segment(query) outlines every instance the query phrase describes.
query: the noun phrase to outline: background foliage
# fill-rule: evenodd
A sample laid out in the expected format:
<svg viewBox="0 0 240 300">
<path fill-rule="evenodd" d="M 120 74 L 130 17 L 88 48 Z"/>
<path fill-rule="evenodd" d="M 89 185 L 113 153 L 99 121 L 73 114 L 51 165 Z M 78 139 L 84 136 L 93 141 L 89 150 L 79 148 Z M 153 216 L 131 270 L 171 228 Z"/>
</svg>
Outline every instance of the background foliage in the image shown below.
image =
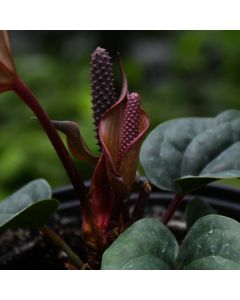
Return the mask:
<svg viewBox="0 0 240 300">
<path fill-rule="evenodd" d="M 10 31 L 10 37 L 18 72 L 30 87 L 48 112 L 52 119 L 67 120 L 75 120 L 80 124 L 81 130 L 90 147 L 96 151 L 96 146 L 93 130 L 90 99 L 90 55 L 97 46 L 106 47 L 115 59 L 117 51 L 121 52 L 127 73 L 131 91 L 137 91 L 141 94 L 143 107 L 150 116 L 152 128 L 162 121 L 178 117 L 197 116 L 213 116 L 224 110 L 231 108 L 240 109 L 240 31 L 234 31 Z M 36 121 L 31 120 L 32 114 L 13 93 L 9 92 L 0 95 L 0 163 L 1 167 L 0 178 L 0 198 L 2 198 L 30 180 L 39 177 L 46 178 L 53 187 L 69 183 L 68 179 L 53 150 L 45 135 Z M 82 175 L 85 179 L 89 178 L 92 170 L 89 166 L 78 162 Z M 119 87 L 119 76 L 117 66 L 115 70 L 117 78 L 117 84 Z"/>
</svg>

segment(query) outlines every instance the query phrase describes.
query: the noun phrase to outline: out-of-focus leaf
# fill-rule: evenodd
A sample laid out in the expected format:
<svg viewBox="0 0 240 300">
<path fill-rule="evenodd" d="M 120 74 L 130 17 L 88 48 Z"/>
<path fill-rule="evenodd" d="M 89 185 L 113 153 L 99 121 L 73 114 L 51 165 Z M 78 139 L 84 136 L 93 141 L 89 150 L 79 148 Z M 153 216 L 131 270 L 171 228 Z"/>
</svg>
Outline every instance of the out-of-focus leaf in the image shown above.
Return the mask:
<svg viewBox="0 0 240 300">
<path fill-rule="evenodd" d="M 197 198 L 193 198 L 195 199 L 191 200 L 187 207 L 185 211 L 185 216 L 187 224 L 188 229 L 189 228 L 200 218 L 210 214 L 217 214 L 216 210 L 212 208 L 209 204 L 201 199 Z"/>
<path fill-rule="evenodd" d="M 17 227 L 21 226 L 38 227 L 43 226 L 47 221 L 50 215 L 57 209 L 58 205 L 58 200 L 51 199 L 52 193 L 51 188 L 45 180 L 41 179 L 36 180 L 32 181 L 10 196 L 0 202 L 0 229 L 8 227 Z"/>
<path fill-rule="evenodd" d="M 10 44 L 7 31 L 3 30 L 0 30 L 0 92 L 3 92 L 12 89 L 15 81 L 16 79 L 16 72 L 15 67 L 12 56 Z"/>
</svg>

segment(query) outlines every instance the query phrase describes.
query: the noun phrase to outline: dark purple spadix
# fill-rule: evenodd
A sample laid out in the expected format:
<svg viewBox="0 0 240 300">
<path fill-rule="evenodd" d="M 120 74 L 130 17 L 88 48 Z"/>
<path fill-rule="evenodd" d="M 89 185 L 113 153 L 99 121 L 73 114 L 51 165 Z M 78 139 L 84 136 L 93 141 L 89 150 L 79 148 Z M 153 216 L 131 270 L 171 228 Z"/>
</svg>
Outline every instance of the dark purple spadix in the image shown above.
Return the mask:
<svg viewBox="0 0 240 300">
<path fill-rule="evenodd" d="M 128 99 L 126 107 L 124 119 L 122 136 L 121 140 L 119 157 L 121 160 L 121 157 L 127 148 L 135 139 L 138 136 L 139 132 L 139 127 L 140 107 L 140 97 L 138 93 L 134 92 L 128 96 Z"/>
<path fill-rule="evenodd" d="M 91 76 L 92 98 L 92 107 L 93 113 L 94 123 L 96 127 L 96 136 L 101 149 L 101 144 L 98 131 L 99 127 L 99 123 L 102 116 L 117 100 L 115 91 L 114 82 L 111 59 L 108 53 L 105 49 L 98 47 L 91 56 Z"/>
</svg>

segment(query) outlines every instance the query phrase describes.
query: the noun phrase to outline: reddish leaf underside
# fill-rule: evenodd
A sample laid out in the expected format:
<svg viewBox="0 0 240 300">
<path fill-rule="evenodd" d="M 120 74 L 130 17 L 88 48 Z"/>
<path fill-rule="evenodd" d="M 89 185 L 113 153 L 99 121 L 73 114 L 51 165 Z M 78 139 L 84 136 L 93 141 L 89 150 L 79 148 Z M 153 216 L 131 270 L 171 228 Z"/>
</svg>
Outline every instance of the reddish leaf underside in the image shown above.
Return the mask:
<svg viewBox="0 0 240 300">
<path fill-rule="evenodd" d="M 98 161 L 98 157 L 95 156 L 88 147 L 83 138 L 81 134 L 79 125 L 75 122 L 71 121 L 52 121 L 52 123 L 56 129 L 60 131 L 66 135 L 67 139 L 68 147 L 73 156 L 79 160 L 89 161 L 90 162 L 95 163 Z"/>
</svg>

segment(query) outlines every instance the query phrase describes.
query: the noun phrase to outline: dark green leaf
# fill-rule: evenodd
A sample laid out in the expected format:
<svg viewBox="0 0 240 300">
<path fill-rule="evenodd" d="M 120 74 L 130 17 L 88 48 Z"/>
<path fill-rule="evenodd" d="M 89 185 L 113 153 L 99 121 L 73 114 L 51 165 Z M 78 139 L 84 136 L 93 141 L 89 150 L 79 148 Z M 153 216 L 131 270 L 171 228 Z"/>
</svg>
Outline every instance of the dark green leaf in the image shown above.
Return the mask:
<svg viewBox="0 0 240 300">
<path fill-rule="evenodd" d="M 217 214 L 217 212 L 206 202 L 201 199 L 197 198 L 193 198 L 195 199 L 191 200 L 187 207 L 185 211 L 185 216 L 188 229 L 189 228 L 200 218 L 210 214 Z"/>
<path fill-rule="evenodd" d="M 240 224 L 234 220 L 223 216 L 215 215 L 208 215 L 197 220 L 194 224 L 185 238 L 180 249 L 178 259 L 178 267 L 186 269 L 240 269 Z"/>
<path fill-rule="evenodd" d="M 102 265 L 102 269 L 170 269 L 174 267 L 176 257 L 178 250 L 178 245 L 176 240 L 168 228 L 159 221 L 160 220 L 147 218 L 148 219 L 143 219 L 136 222 L 123 232 L 105 252 L 103 256 Z"/>
<path fill-rule="evenodd" d="M 215 215 L 208 215 L 197 220 L 192 227 L 184 240 L 179 252 L 177 260 L 178 245 L 174 237 L 167 227 L 155 219 L 143 219 L 136 222 L 118 237 L 118 239 L 104 252 L 102 263 L 102 269 L 146 270 L 161 269 L 170 269 L 174 268 L 183 269 L 240 269 L 240 224 L 234 220 L 223 216 Z"/>
<path fill-rule="evenodd" d="M 24 226 L 37 227 L 42 226 L 46 223 L 49 216 L 57 209 L 58 205 L 58 200 L 51 199 L 52 193 L 51 188 L 45 180 L 41 179 L 36 180 L 32 181 L 10 196 L 0 202 L 0 229 L 7 227 L 13 227 Z"/>
<path fill-rule="evenodd" d="M 194 261 L 183 269 L 194 270 L 238 270 L 240 269 L 240 265 L 231 261 L 231 260 L 226 259 L 219 256 L 209 256 Z"/>
<path fill-rule="evenodd" d="M 121 269 L 126 270 L 169 270 L 170 268 L 170 266 L 165 262 L 161 259 L 155 256 L 153 256 L 149 254 L 141 256 L 129 260 L 126 264 L 125 263 Z"/>
<path fill-rule="evenodd" d="M 189 118 L 173 120 L 162 124 L 153 130 L 149 135 L 143 144 L 140 155 L 140 159 L 146 174 L 152 183 L 160 188 L 177 192 L 181 191 L 188 192 L 208 183 L 219 179 L 236 178 L 240 177 L 240 111 L 230 110 L 219 115 L 215 118 Z"/>
</svg>

